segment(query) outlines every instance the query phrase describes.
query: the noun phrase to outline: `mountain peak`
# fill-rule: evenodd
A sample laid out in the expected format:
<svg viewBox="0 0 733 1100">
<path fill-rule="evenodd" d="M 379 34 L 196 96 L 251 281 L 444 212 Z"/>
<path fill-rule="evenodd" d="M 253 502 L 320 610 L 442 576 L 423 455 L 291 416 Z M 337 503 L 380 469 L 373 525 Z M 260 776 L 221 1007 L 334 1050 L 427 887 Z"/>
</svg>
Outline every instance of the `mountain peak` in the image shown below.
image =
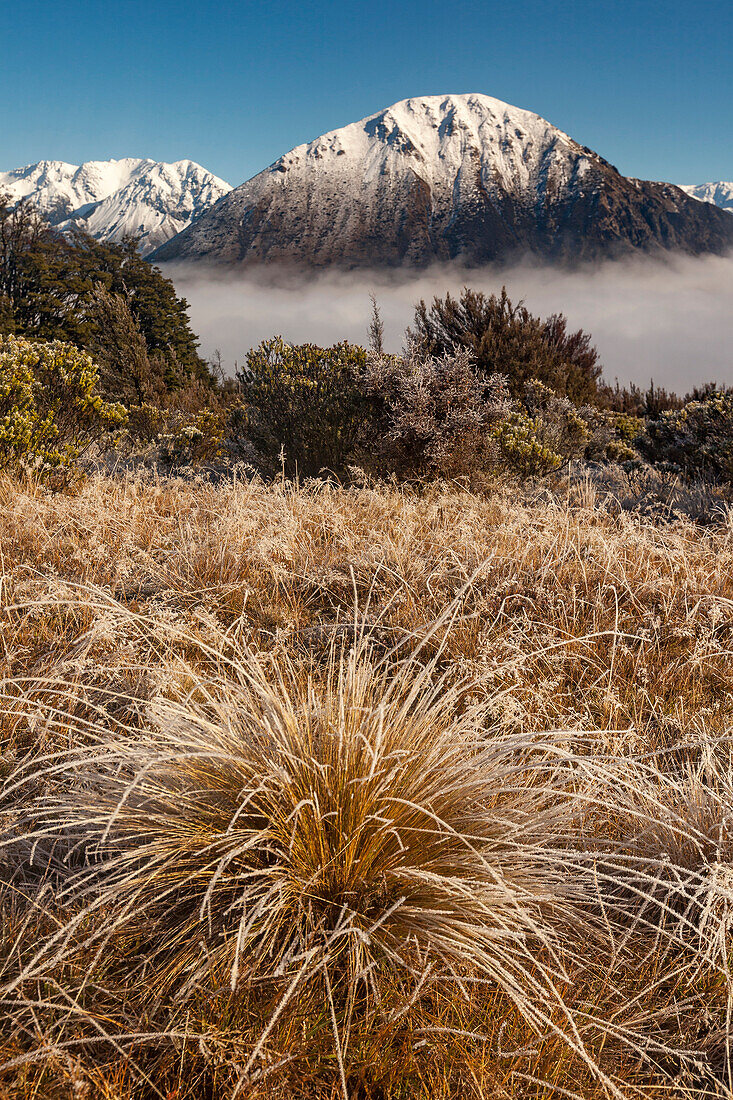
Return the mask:
<svg viewBox="0 0 733 1100">
<path fill-rule="evenodd" d="M 414 158 L 416 171 L 431 184 L 436 175 L 457 171 L 467 155 L 480 157 L 512 182 L 526 183 L 527 173 L 524 169 L 539 152 L 554 143 L 581 150 L 569 137 L 537 114 L 477 92 L 408 98 L 359 121 L 329 132 L 290 151 L 271 166 L 270 171 L 282 172 L 308 158 L 317 161 L 330 155 L 347 156 L 357 165 L 364 160 L 367 180 L 371 170 L 379 172 L 389 168 L 391 156 Z"/>
<path fill-rule="evenodd" d="M 83 229 L 99 239 L 118 241 L 128 234 L 139 235 L 141 252 L 146 255 L 182 230 L 230 190 L 229 185 L 193 161 L 159 162 L 149 158 L 127 158 L 91 161 L 76 165 L 60 161 L 42 161 L 0 174 L 0 192 L 8 192 L 14 201 L 30 199 L 44 218 L 64 231 L 76 227 Z"/>
<path fill-rule="evenodd" d="M 733 247 L 733 217 L 693 199 L 673 185 L 625 179 L 611 164 L 535 113 L 477 92 L 407 98 L 359 121 L 328 132 L 293 149 L 221 200 L 216 206 L 157 252 L 155 258 L 247 265 L 279 263 L 311 268 L 328 266 L 357 267 L 424 266 L 438 261 L 478 265 L 528 254 L 566 262 L 665 249 L 689 252 L 720 252 Z"/>
<path fill-rule="evenodd" d="M 733 182 L 725 181 L 718 181 L 695 185 L 683 185 L 682 190 L 692 197 L 704 202 L 713 204 L 723 209 L 733 212 Z"/>
</svg>

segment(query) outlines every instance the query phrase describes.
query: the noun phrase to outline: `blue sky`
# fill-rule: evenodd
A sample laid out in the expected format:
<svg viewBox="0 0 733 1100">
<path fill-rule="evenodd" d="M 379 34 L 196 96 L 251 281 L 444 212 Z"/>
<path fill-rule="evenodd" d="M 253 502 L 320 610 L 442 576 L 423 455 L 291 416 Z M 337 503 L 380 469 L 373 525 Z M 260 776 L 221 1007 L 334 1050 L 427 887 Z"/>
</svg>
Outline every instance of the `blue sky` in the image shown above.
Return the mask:
<svg viewBox="0 0 733 1100">
<path fill-rule="evenodd" d="M 731 0 L 574 2 L 444 0 L 352 2 L 348 0 L 265 0 L 261 3 L 170 0 L 20 0 L 0 0 L 2 51 L 0 57 L 0 170 L 46 158 L 72 161 L 137 155 L 169 160 L 191 157 L 236 185 L 294 146 L 411 95 L 479 91 L 536 111 L 606 157 L 626 174 L 685 183 L 733 178 L 733 4 Z"/>
</svg>

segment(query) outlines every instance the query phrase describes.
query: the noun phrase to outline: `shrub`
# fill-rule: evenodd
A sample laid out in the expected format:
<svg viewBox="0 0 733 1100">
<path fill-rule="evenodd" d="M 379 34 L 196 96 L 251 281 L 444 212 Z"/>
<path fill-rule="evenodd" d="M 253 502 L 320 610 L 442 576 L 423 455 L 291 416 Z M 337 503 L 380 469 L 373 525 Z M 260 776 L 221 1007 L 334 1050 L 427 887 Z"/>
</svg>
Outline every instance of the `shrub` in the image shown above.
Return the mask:
<svg viewBox="0 0 733 1100">
<path fill-rule="evenodd" d="M 645 433 L 640 442 L 641 451 L 652 461 L 691 475 L 701 475 L 721 482 L 733 482 L 733 392 L 711 391 L 703 399 L 689 402 L 679 410 L 669 410 L 662 413 L 658 418 L 647 423 Z"/>
<path fill-rule="evenodd" d="M 71 471 L 92 447 L 100 444 L 125 421 L 126 413 L 122 405 L 106 403 L 98 393 L 98 370 L 90 356 L 61 341 L 42 342 L 9 336 L 0 339 L 0 469 L 22 470 L 32 468 L 44 477 L 54 470 Z"/>
<path fill-rule="evenodd" d="M 535 379 L 525 384 L 522 403 L 511 398 L 505 375 L 482 376 L 470 351 L 458 347 L 438 358 L 428 355 L 414 342 L 404 357 L 370 356 L 367 378 L 372 391 L 382 401 L 382 426 L 376 446 L 370 451 L 382 468 L 406 476 L 478 477 L 491 473 L 505 473 L 522 478 L 547 475 L 571 458 L 581 455 L 591 434 L 587 422 L 571 402 Z"/>
<path fill-rule="evenodd" d="M 503 380 L 499 375 L 483 381 L 476 372 L 473 355 L 464 348 L 436 357 L 426 355 L 413 343 L 405 356 L 370 356 L 366 383 L 380 406 L 381 422 L 371 452 L 371 459 L 381 470 L 404 476 L 470 477 L 491 467 L 491 426 L 509 413 L 511 402 Z"/>
<path fill-rule="evenodd" d="M 533 378 L 525 384 L 522 405 L 528 416 L 533 420 L 535 434 L 540 442 L 550 447 L 565 461 L 582 455 L 591 435 L 591 424 L 595 415 L 595 410 L 588 407 L 579 409 L 566 397 L 557 394 L 547 385 Z"/>
<path fill-rule="evenodd" d="M 506 377 L 512 396 L 521 400 L 525 384 L 535 378 L 578 404 L 597 401 L 600 370 L 597 351 L 591 344 L 591 337 L 582 331 L 567 333 L 567 319 L 561 315 L 554 315 L 544 321 L 532 315 L 521 302 L 514 306 L 503 287 L 500 295 L 489 295 L 464 288 L 458 300 L 447 293 L 445 299 L 435 297 L 429 309 L 422 300 L 415 309 L 414 330 L 409 332 L 410 337 L 421 346 L 426 354 L 440 358 L 456 347 L 472 351 L 478 372 L 484 376 L 499 373 Z"/>
<path fill-rule="evenodd" d="M 357 457 L 364 421 L 372 412 L 371 402 L 364 388 L 363 377 L 366 364 L 366 353 L 363 348 L 343 342 L 327 349 L 311 344 L 289 345 L 279 336 L 248 352 L 245 368 L 236 375 L 244 397 L 244 407 L 233 416 L 233 431 L 236 443 L 250 442 L 265 465 L 272 473 L 282 452 L 285 472 L 289 475 L 314 476 L 325 468 L 341 474 Z"/>
<path fill-rule="evenodd" d="M 636 448 L 637 442 L 644 429 L 644 420 L 640 417 L 623 412 L 613 411 L 609 409 L 594 409 L 587 418 L 589 437 L 585 450 L 585 458 L 594 461 L 621 463 L 640 462 L 640 453 Z"/>
<path fill-rule="evenodd" d="M 165 430 L 158 438 L 160 461 L 171 470 L 183 467 L 193 467 L 216 459 L 223 452 L 225 423 L 221 412 L 214 408 L 205 408 L 195 414 L 178 411 L 163 416 L 165 421 Z"/>
<path fill-rule="evenodd" d="M 599 395 L 602 406 L 614 412 L 635 417 L 657 418 L 662 412 L 672 409 L 680 409 L 684 402 L 678 395 L 654 384 L 652 379 L 648 388 L 643 389 L 634 383 L 621 387 L 617 379 L 614 388 L 604 382 L 599 385 Z"/>
<path fill-rule="evenodd" d="M 563 463 L 563 457 L 539 438 L 541 423 L 521 410 L 515 410 L 492 430 L 492 439 L 498 450 L 498 466 L 522 479 L 543 476 L 559 469 Z"/>
<path fill-rule="evenodd" d="M 169 472 L 205 465 L 221 458 L 229 447 L 226 439 L 227 417 L 225 408 L 218 402 L 214 403 L 180 407 L 177 403 L 172 405 L 167 402 L 160 404 L 145 403 L 128 408 L 127 429 L 118 441 L 118 450 L 126 460 L 158 468 L 162 471 Z"/>
</svg>

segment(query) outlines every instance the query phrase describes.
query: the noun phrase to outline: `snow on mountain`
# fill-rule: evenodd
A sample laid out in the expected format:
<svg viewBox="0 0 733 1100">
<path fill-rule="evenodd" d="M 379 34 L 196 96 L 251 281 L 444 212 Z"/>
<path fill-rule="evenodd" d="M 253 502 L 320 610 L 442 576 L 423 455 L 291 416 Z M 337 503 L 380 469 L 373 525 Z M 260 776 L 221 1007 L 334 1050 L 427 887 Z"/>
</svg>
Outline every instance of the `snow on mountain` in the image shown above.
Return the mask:
<svg viewBox="0 0 733 1100">
<path fill-rule="evenodd" d="M 733 182 L 718 181 L 696 185 L 681 185 L 681 189 L 691 196 L 701 201 L 713 204 L 723 209 L 733 212 Z"/>
<path fill-rule="evenodd" d="M 185 228 L 230 190 L 229 185 L 194 162 L 186 160 L 171 164 L 151 162 L 145 171 L 135 174 L 128 183 L 97 203 L 82 208 L 58 226 L 63 230 L 76 226 L 100 239 L 119 241 L 126 235 L 140 235 L 143 255 L 149 253 Z"/>
<path fill-rule="evenodd" d="M 471 265 L 528 253 L 571 261 L 661 247 L 692 252 L 721 251 L 733 246 L 733 218 L 695 202 L 673 185 L 625 179 L 604 159 L 534 113 L 478 93 L 412 98 L 297 147 L 229 194 L 212 209 L 156 253 L 155 259 L 198 259 L 220 263 L 251 264 L 274 262 L 308 266 L 376 266 L 419 265 L 456 259 Z"/>
<path fill-rule="evenodd" d="M 78 226 L 98 239 L 119 241 L 127 234 L 141 235 L 140 250 L 147 254 L 182 230 L 232 188 L 226 183 L 189 159 L 168 164 L 145 158 L 126 158 L 121 160 L 91 161 L 78 166 L 58 161 L 45 161 L 12 171 L 0 173 L 0 192 L 7 192 L 15 202 L 28 198 L 48 221 L 63 230 Z"/>
<path fill-rule="evenodd" d="M 91 161 L 79 166 L 59 161 L 45 161 L 7 172 L 0 172 L 0 190 L 10 194 L 12 200 L 31 199 L 39 212 L 54 225 L 82 206 L 101 200 L 123 187 L 133 178 L 155 163 L 151 160 L 126 158 L 121 160 Z"/>
</svg>

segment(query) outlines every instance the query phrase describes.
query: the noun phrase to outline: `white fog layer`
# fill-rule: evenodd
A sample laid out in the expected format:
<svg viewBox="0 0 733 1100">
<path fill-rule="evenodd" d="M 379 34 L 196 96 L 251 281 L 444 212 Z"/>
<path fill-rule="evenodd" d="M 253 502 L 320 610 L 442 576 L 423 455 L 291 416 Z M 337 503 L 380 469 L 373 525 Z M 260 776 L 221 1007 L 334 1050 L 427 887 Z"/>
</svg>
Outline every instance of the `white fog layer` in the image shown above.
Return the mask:
<svg viewBox="0 0 733 1100">
<path fill-rule="evenodd" d="M 164 270 L 190 304 L 192 327 L 201 339 L 201 352 L 208 357 L 217 348 L 228 370 L 243 360 L 248 349 L 276 333 L 291 341 L 330 344 L 344 339 L 364 344 L 370 311 L 369 293 L 376 294 L 385 327 L 386 349 L 399 352 L 416 300 L 459 291 L 464 284 L 487 292 L 498 291 L 505 282 L 513 300 L 522 298 L 534 314 L 566 313 L 571 325 L 591 332 L 601 355 L 606 380 L 647 384 L 652 377 L 657 384 L 682 392 L 699 382 L 713 379 L 733 385 L 733 258 L 676 259 L 663 263 L 650 260 L 612 262 L 573 271 L 533 266 L 462 272 L 435 268 L 421 273 L 329 273 L 273 283 L 270 272 L 249 270 L 246 274 L 165 264 Z"/>
</svg>

